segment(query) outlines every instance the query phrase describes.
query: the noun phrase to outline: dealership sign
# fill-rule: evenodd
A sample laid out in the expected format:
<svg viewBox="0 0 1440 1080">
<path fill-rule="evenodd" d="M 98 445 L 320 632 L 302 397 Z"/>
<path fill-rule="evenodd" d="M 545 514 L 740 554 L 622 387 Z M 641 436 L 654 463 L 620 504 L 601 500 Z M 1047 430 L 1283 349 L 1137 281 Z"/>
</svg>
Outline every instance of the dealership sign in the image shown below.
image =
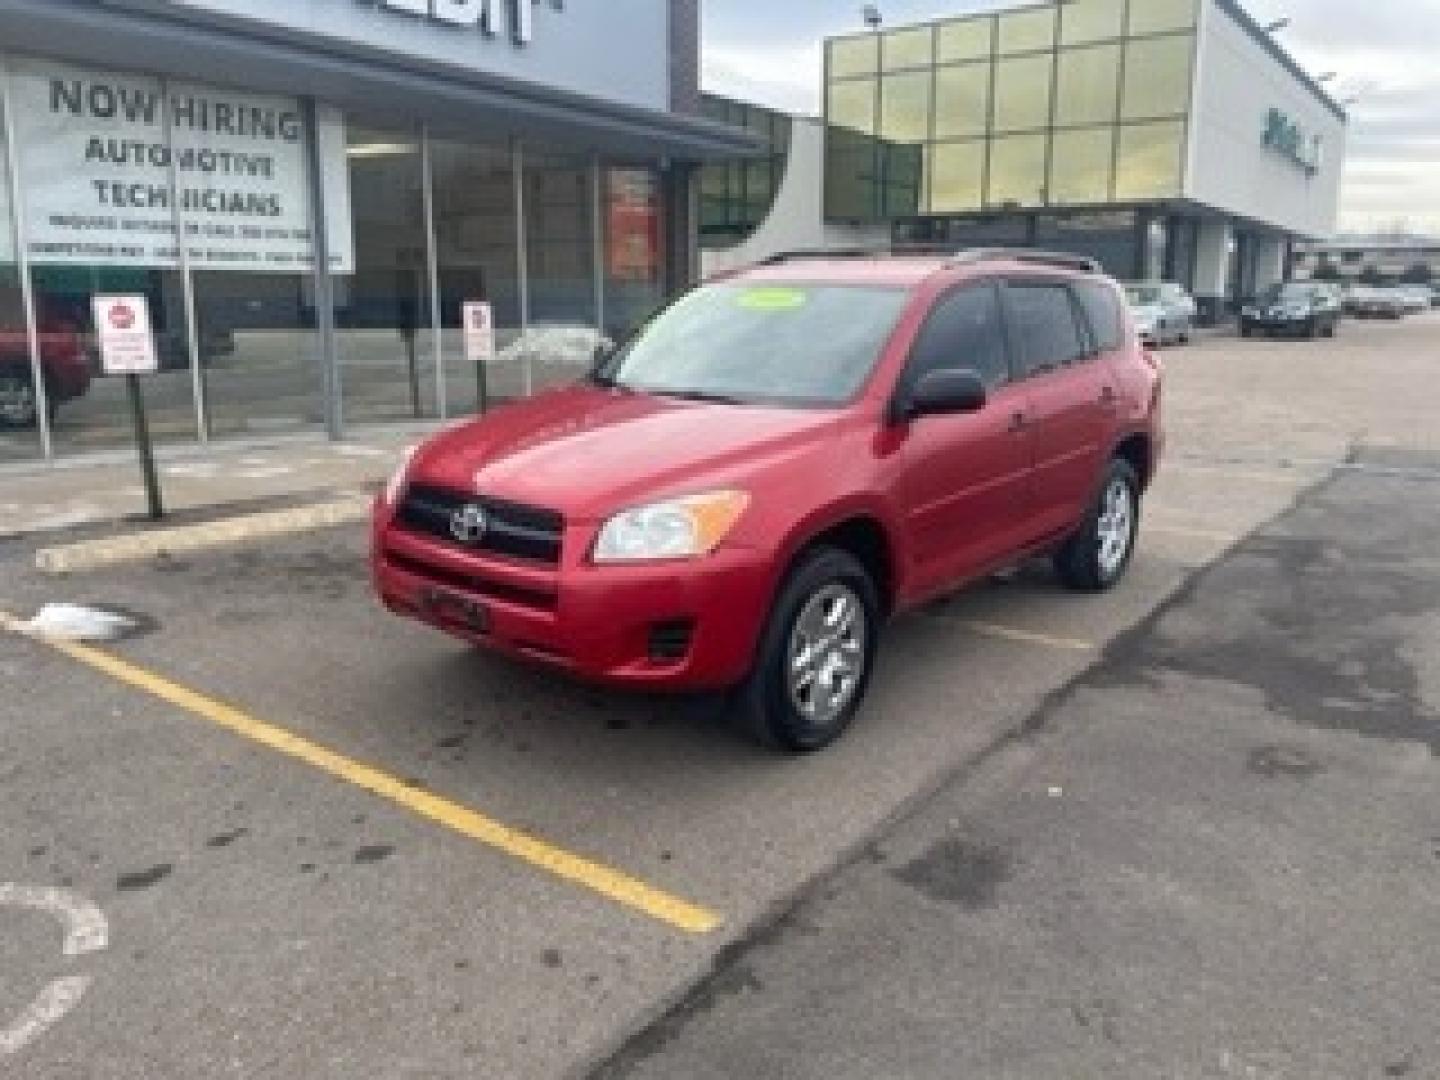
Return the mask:
<svg viewBox="0 0 1440 1080">
<path fill-rule="evenodd" d="M 1322 159 L 1323 141 L 1321 136 L 1308 134 L 1295 122 L 1279 109 L 1273 108 L 1267 113 L 1262 145 L 1283 156 L 1311 176 L 1319 171 Z"/>
<path fill-rule="evenodd" d="M 533 4 L 538 0 L 381 0 L 382 6 L 389 10 L 430 18 L 439 23 L 464 28 L 477 28 L 490 37 L 499 33 L 501 21 L 500 8 L 506 9 L 511 39 L 518 45 L 528 45 L 533 39 Z M 551 0 L 558 10 L 562 0 Z"/>
<path fill-rule="evenodd" d="M 11 65 L 12 106 L 25 222 L 24 248 L 33 263 L 167 268 L 179 265 L 177 219 L 183 230 L 188 261 L 194 268 L 286 274 L 313 271 L 314 255 L 305 111 L 295 98 L 246 93 L 26 59 Z M 340 114 L 325 110 L 320 113 L 317 135 L 329 218 L 330 269 L 337 273 L 353 272 L 353 249 L 344 127 Z"/>
</svg>

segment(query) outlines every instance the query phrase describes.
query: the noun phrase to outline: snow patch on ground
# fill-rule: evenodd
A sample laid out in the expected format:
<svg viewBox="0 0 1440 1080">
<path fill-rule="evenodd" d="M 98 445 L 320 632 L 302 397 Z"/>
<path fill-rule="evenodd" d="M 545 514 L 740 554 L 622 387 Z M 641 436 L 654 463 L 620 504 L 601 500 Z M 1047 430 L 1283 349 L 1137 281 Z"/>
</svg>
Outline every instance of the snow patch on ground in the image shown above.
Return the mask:
<svg viewBox="0 0 1440 1080">
<path fill-rule="evenodd" d="M 40 636 L 60 640 L 83 642 L 107 642 L 117 640 L 136 628 L 137 624 L 130 618 L 110 612 L 73 604 L 46 604 L 26 625 L 30 631 Z"/>
</svg>

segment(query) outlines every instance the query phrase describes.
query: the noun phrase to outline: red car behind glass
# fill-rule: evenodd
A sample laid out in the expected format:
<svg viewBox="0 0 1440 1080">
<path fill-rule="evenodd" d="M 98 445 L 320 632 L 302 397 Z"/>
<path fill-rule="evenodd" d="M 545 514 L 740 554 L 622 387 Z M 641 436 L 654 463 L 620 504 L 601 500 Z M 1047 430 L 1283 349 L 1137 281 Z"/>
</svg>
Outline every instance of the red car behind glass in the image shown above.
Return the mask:
<svg viewBox="0 0 1440 1080">
<path fill-rule="evenodd" d="M 91 359 L 82 337 L 74 328 L 62 323 L 41 323 L 38 334 L 41 363 L 49 405 L 52 411 L 59 405 L 82 396 L 88 391 L 92 377 Z M 38 398 L 35 392 L 27 332 L 23 326 L 0 326 L 0 428 L 33 428 L 38 420 Z"/>
<path fill-rule="evenodd" d="M 1135 548 L 1141 495 L 1154 476 L 1161 449 L 1159 369 L 1139 345 L 1119 287 L 1086 259 L 991 250 L 948 257 L 785 255 L 690 291 L 648 324 L 628 345 L 601 360 L 588 383 L 553 391 L 440 434 L 418 449 L 376 503 L 372 570 L 385 605 L 465 640 L 602 682 L 669 690 L 733 690 L 737 710 L 764 741 L 791 750 L 817 750 L 841 734 L 862 702 L 885 619 L 1034 554 L 1050 554 L 1066 586 L 1099 592 L 1120 579 Z"/>
</svg>

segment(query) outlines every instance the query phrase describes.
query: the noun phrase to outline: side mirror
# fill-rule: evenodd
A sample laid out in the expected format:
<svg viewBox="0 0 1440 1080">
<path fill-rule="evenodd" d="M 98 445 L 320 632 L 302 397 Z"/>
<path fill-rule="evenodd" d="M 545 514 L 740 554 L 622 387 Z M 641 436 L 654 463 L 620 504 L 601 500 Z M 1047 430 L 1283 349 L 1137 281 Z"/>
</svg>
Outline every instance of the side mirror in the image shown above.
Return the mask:
<svg viewBox="0 0 1440 1080">
<path fill-rule="evenodd" d="M 923 376 L 911 391 L 902 411 L 902 419 L 915 419 L 930 416 L 975 413 L 985 410 L 988 400 L 988 389 L 977 373 L 969 369 L 935 370 Z"/>
</svg>

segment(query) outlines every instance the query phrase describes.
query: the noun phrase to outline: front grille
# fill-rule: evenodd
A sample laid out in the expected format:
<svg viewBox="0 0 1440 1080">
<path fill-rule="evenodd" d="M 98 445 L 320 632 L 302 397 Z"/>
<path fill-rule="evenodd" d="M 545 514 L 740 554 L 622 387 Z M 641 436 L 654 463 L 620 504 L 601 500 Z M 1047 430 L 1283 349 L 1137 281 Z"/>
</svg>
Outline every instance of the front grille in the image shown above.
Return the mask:
<svg viewBox="0 0 1440 1080">
<path fill-rule="evenodd" d="M 555 592 L 528 588 L 498 581 L 488 577 L 454 571 L 433 565 L 393 550 L 386 550 L 385 557 L 390 564 L 416 577 L 452 588 L 459 591 L 542 611 L 554 611 L 559 598 Z"/>
<path fill-rule="evenodd" d="M 397 516 L 399 523 L 408 530 L 443 540 L 450 546 L 551 565 L 559 564 L 565 519 L 557 512 L 476 496 L 471 496 L 438 487 L 416 484 L 408 489 Z M 458 538 L 452 528 L 452 518 L 467 507 L 478 507 L 484 511 L 487 523 L 483 535 L 474 541 Z"/>
</svg>

